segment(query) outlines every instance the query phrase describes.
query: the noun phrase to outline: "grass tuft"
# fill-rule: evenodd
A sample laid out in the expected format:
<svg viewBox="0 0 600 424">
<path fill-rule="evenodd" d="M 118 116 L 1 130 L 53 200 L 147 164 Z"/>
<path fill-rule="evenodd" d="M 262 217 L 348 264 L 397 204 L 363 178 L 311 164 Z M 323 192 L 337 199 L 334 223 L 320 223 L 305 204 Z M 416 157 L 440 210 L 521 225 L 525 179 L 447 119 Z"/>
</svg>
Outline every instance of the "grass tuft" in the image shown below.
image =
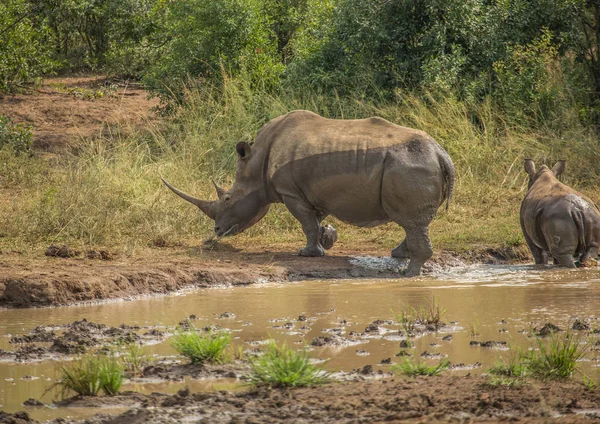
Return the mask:
<svg viewBox="0 0 600 424">
<path fill-rule="evenodd" d="M 267 345 L 265 354 L 251 360 L 251 371 L 248 377 L 251 383 L 256 386 L 289 387 L 301 387 L 312 386 L 326 383 L 329 379 L 329 375 L 321 368 L 311 363 L 309 353 L 305 351 L 298 352 L 289 348 L 285 343 L 279 346 L 273 340 Z"/>
<path fill-rule="evenodd" d="M 59 388 L 61 397 L 65 397 L 72 392 L 82 396 L 95 396 L 102 390 L 105 394 L 110 395 L 116 394 L 119 391 L 123 381 L 123 366 L 116 357 L 101 355 L 99 356 L 92 355 L 85 356 L 71 363 L 60 366 L 60 378 L 48 389 Z"/>
<path fill-rule="evenodd" d="M 205 335 L 199 335 L 193 326 L 190 330 L 180 330 L 170 339 L 171 346 L 175 348 L 177 352 L 191 360 L 192 364 L 201 364 L 206 362 L 213 363 L 225 363 L 228 359 L 227 348 L 231 341 L 232 337 L 230 333 L 222 332 L 210 332 Z"/>
<path fill-rule="evenodd" d="M 549 341 L 547 342 L 541 339 L 536 339 L 538 349 L 529 351 L 523 359 L 531 373 L 539 377 L 554 379 L 563 379 L 570 378 L 578 367 L 577 361 L 583 358 L 589 348 L 589 342 L 582 343 L 580 337 L 574 335 L 572 332 L 568 331 L 563 335 L 553 333 Z"/>
<path fill-rule="evenodd" d="M 431 366 L 421 359 L 412 359 L 405 357 L 402 361 L 391 367 L 392 371 L 411 377 L 418 376 L 434 376 L 449 368 L 450 364 L 449 360 L 444 358 L 438 364 Z"/>
</svg>

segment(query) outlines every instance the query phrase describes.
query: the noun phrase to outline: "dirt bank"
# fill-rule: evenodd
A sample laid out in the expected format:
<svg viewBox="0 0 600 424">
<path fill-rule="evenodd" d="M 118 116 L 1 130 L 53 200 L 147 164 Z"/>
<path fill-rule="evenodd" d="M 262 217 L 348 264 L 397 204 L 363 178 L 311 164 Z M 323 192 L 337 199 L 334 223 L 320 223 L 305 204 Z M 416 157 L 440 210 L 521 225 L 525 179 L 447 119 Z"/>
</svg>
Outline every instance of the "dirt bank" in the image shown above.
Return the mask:
<svg viewBox="0 0 600 424">
<path fill-rule="evenodd" d="M 212 393 L 192 393 L 188 390 L 182 390 L 176 395 L 153 394 L 147 396 L 136 393 L 124 393 L 114 397 L 74 399 L 62 406 L 100 406 L 107 404 L 129 406 L 130 410 L 115 417 L 104 414 L 82 421 L 57 420 L 53 423 L 122 424 L 198 422 L 197 423 L 281 423 L 285 422 L 306 423 L 373 423 L 378 422 L 501 421 L 545 422 L 558 421 L 564 423 L 600 421 L 597 408 L 600 403 L 600 391 L 591 391 L 574 382 L 554 382 L 550 385 L 532 380 L 518 387 L 491 387 L 485 377 L 438 376 L 407 379 L 402 378 L 328 384 L 315 390 L 311 389 L 280 390 L 262 389 L 234 393 L 221 391 Z"/>
<path fill-rule="evenodd" d="M 145 295 L 163 295 L 184 289 L 242 285 L 266 282 L 280 282 L 310 279 L 369 278 L 399 278 L 402 265 L 380 252 L 368 252 L 337 249 L 336 254 L 318 258 L 306 258 L 290 253 L 239 252 L 222 251 L 203 253 L 200 258 L 176 258 L 176 252 L 165 253 L 164 257 L 138 257 L 130 259 L 104 261 L 100 259 L 20 256 L 16 254 L 0 254 L 0 307 L 15 307 L 19 308 L 63 305 L 112 299 L 132 298 Z M 518 259 L 503 252 L 483 250 L 479 252 L 459 257 L 451 253 L 438 253 L 424 266 L 424 273 L 473 262 L 484 263 L 510 262 Z"/>
</svg>

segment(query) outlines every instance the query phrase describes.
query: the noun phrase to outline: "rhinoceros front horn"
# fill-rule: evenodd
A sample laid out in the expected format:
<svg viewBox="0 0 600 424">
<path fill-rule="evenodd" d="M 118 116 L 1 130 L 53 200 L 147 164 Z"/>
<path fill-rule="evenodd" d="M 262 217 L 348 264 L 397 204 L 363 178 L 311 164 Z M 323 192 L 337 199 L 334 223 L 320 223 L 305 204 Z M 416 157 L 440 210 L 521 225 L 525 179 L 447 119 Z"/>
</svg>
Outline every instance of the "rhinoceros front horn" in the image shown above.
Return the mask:
<svg viewBox="0 0 600 424">
<path fill-rule="evenodd" d="M 214 220 L 216 215 L 215 205 L 215 201 L 207 201 L 196 198 L 185 193 L 174 187 L 161 177 L 161 179 L 166 186 L 176 194 L 185 200 L 195 205 L 203 212 L 212 219 Z"/>
</svg>

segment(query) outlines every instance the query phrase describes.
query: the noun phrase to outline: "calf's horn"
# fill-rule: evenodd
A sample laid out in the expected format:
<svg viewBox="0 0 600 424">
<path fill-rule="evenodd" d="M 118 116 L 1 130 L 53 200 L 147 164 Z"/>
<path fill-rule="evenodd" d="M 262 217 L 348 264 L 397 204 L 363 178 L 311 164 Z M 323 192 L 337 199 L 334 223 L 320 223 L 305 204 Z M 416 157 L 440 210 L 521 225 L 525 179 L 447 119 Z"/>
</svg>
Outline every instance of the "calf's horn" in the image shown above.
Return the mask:
<svg viewBox="0 0 600 424">
<path fill-rule="evenodd" d="M 216 215 L 215 206 L 215 202 L 202 200 L 189 195 L 183 192 L 169 184 L 165 179 L 161 177 L 161 179 L 166 186 L 176 194 L 185 200 L 197 206 L 201 211 L 214 220 Z"/>
</svg>

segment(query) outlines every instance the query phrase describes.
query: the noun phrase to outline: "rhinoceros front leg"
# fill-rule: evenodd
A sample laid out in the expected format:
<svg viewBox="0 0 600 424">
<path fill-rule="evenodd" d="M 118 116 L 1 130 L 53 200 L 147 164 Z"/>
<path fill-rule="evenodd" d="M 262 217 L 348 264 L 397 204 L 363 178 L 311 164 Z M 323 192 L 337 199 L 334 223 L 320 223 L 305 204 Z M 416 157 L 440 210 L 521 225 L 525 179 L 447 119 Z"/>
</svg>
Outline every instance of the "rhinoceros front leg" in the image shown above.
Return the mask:
<svg viewBox="0 0 600 424">
<path fill-rule="evenodd" d="M 302 201 L 289 197 L 283 199 L 284 204 L 290 212 L 301 224 L 307 239 L 307 246 L 299 251 L 299 256 L 307 256 L 311 257 L 324 255 L 324 249 L 320 242 L 321 236 L 321 227 L 319 217 L 319 215 L 316 210 Z"/>
</svg>

